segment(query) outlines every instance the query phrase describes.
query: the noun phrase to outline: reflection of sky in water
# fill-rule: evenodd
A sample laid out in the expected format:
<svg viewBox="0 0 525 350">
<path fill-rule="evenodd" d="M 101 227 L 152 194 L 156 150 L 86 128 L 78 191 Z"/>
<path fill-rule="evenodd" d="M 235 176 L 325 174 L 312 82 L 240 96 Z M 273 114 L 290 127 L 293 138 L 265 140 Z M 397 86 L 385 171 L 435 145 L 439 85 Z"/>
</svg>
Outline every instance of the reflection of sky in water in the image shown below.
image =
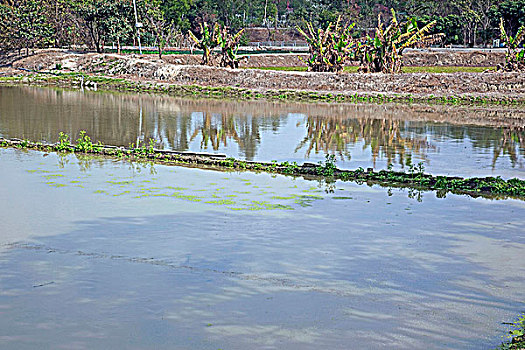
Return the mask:
<svg viewBox="0 0 525 350">
<path fill-rule="evenodd" d="M 406 191 L 394 190 L 390 197 L 384 189 L 337 182 L 332 194 L 314 182 L 264 174 L 219 172 L 175 167 L 140 165 L 104 160 L 90 161 L 74 157 L 0 149 L 1 168 L 0 211 L 4 214 L 0 227 L 0 348 L 98 348 L 279 349 L 360 348 L 483 348 L 496 345 L 506 330 L 500 323 L 512 320 L 525 306 L 525 262 L 522 257 L 525 246 L 525 233 L 522 223 L 525 206 L 520 200 L 495 201 L 450 195 L 440 200 L 432 193 L 424 193 L 422 203 L 407 197 Z M 235 210 L 229 199 L 248 209 Z M 303 196 L 311 196 L 309 201 L 297 201 Z"/>
<path fill-rule="evenodd" d="M 505 177 L 521 176 L 524 172 L 525 110 L 499 107 L 482 108 L 446 106 L 300 104 L 282 104 L 270 102 L 245 102 L 181 99 L 143 94 L 96 93 L 38 88 L 4 88 L 0 88 L 0 135 L 38 140 L 55 141 L 61 131 L 76 136 L 80 130 L 86 130 L 93 139 L 106 143 L 126 146 L 154 138 L 160 142 L 159 147 L 180 150 L 216 152 L 247 160 L 313 162 L 323 161 L 326 153 L 337 154 L 339 167 L 355 169 L 359 167 L 386 168 L 390 162 L 398 169 L 423 161 L 428 172 L 464 176 L 499 175 Z"/>
</svg>

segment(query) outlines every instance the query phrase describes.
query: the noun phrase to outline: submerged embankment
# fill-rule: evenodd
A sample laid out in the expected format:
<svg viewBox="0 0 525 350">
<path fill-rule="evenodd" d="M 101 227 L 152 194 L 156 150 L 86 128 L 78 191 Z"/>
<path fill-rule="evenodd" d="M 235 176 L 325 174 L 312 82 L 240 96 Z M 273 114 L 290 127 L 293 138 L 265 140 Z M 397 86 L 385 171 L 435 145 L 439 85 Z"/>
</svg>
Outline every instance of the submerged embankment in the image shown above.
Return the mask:
<svg viewBox="0 0 525 350">
<path fill-rule="evenodd" d="M 353 101 L 357 100 L 390 101 L 394 100 L 439 102 L 452 103 L 501 102 L 523 103 L 525 99 L 525 73 L 504 73 L 496 72 L 474 73 L 408 73 L 392 75 L 382 74 L 293 72 L 219 68 L 196 65 L 178 65 L 148 56 L 105 54 L 82 54 L 60 51 L 45 51 L 30 57 L 17 60 L 2 72 L 4 82 L 15 82 L 33 84 L 69 86 L 85 85 L 86 80 L 108 89 L 162 91 L 180 95 L 221 96 L 250 99 L 257 98 L 273 98 L 297 100 Z M 82 73 L 90 76 L 72 76 L 71 73 Z"/>
<path fill-rule="evenodd" d="M 154 140 L 151 140 L 149 146 L 121 147 L 93 143 L 90 138 L 83 131 L 76 144 L 70 144 L 68 135 L 61 134 L 59 142 L 52 144 L 45 144 L 16 139 L 5 139 L 0 137 L 0 147 L 12 147 L 50 152 L 69 152 L 89 154 L 119 158 L 126 158 L 139 161 L 144 160 L 170 165 L 183 165 L 207 167 L 230 170 L 265 172 L 332 181 L 338 180 L 349 181 L 371 185 L 377 184 L 384 187 L 398 187 L 411 188 L 423 191 L 436 190 L 439 196 L 444 197 L 448 192 L 460 194 L 498 198 L 512 197 L 521 199 L 525 199 L 525 181 L 517 178 L 506 180 L 500 177 L 468 178 L 445 176 L 435 176 L 424 173 L 423 163 L 411 167 L 408 173 L 389 170 L 374 171 L 374 168 L 351 170 L 337 169 L 334 156 L 327 156 L 325 162 L 298 164 L 294 162 L 269 162 L 245 161 L 227 157 L 226 155 L 165 150 L 154 149 Z"/>
</svg>

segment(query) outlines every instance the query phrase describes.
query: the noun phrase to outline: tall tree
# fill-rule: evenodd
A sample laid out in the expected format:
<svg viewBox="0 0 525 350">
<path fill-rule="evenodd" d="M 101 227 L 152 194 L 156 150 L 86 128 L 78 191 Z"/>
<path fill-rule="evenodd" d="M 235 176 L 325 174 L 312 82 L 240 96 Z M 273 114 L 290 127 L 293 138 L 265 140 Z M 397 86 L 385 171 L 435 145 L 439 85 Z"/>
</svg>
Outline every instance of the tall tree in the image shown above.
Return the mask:
<svg viewBox="0 0 525 350">
<path fill-rule="evenodd" d="M 493 25 L 499 25 L 500 18 L 503 18 L 505 24 L 505 28 L 507 32 L 511 35 L 516 34 L 518 30 L 521 26 L 525 25 L 525 0 L 506 0 L 499 3 L 499 4 L 493 13 Z"/>
<path fill-rule="evenodd" d="M 162 0 L 147 0 L 142 2 L 144 9 L 144 15 L 148 21 L 149 27 L 155 35 L 159 58 L 161 58 L 165 47 L 169 42 L 176 30 L 175 21 L 168 19 L 165 9 L 162 5 Z"/>
<path fill-rule="evenodd" d="M 53 28 L 53 45 L 56 47 L 60 47 L 77 43 L 81 40 L 84 33 L 73 11 L 72 0 L 45 0 L 41 2 L 41 7 L 46 13 L 49 23 Z"/>
<path fill-rule="evenodd" d="M 108 0 L 77 0 L 74 7 L 79 18 L 82 19 L 88 31 L 91 41 L 97 52 L 103 52 L 105 43 L 110 40 L 119 38 L 125 33 L 129 32 L 130 23 L 134 22 L 131 16 L 130 6 L 128 1 L 122 0 L 106 1 Z"/>
<path fill-rule="evenodd" d="M 43 46 L 49 43 L 52 36 L 53 29 L 44 13 L 41 9 L 41 5 L 39 1 L 33 0 L 23 0 L 18 2 L 15 7 L 9 4 L 0 4 L 0 42 L 8 48 L 14 48 L 19 49 L 26 48 L 26 54 L 30 54 L 28 49 Z"/>
</svg>

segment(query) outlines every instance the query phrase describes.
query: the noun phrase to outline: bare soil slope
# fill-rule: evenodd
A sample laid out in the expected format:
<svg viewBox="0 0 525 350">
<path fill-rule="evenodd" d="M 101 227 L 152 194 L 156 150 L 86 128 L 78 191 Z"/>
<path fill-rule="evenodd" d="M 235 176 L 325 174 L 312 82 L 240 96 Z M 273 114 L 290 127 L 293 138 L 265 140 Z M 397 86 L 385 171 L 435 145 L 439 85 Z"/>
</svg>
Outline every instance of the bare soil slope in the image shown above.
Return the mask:
<svg viewBox="0 0 525 350">
<path fill-rule="evenodd" d="M 167 62 L 151 56 L 104 54 L 81 54 L 57 50 L 47 50 L 26 58 L 15 60 L 10 67 L 1 69 L 0 74 L 8 75 L 21 74 L 20 69 L 47 71 L 60 67 L 62 72 L 80 72 L 145 81 L 183 85 L 197 85 L 211 87 L 235 87 L 259 91 L 276 90 L 293 90 L 355 94 L 367 93 L 388 95 L 393 94 L 401 94 L 417 96 L 473 96 L 494 99 L 507 98 L 525 100 L 525 73 L 500 73 L 496 72 L 480 73 L 409 73 L 393 75 L 383 74 L 367 74 L 351 73 L 345 74 L 302 72 L 267 71 L 251 69 L 234 69 L 219 68 L 196 65 L 182 65 Z"/>
</svg>

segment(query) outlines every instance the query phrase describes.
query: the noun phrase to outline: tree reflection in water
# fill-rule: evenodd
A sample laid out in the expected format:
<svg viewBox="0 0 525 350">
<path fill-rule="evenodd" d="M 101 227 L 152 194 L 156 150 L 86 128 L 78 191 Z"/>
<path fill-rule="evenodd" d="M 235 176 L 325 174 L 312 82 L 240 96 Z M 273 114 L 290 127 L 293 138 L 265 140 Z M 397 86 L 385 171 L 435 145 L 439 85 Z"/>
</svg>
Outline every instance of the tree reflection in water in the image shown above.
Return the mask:
<svg viewBox="0 0 525 350">
<path fill-rule="evenodd" d="M 502 128 L 496 132 L 501 135 L 493 140 L 487 139 L 482 140 L 486 147 L 492 147 L 493 151 L 492 169 L 496 169 L 496 162 L 501 155 L 508 155 L 509 158 L 513 167 L 519 166 L 523 166 L 523 160 L 520 161 L 520 154 L 518 150 L 518 146 L 521 150 L 521 156 L 525 156 L 525 129 L 523 128 L 516 129 L 512 128 Z"/>
<path fill-rule="evenodd" d="M 254 159 L 260 140 L 260 126 L 258 122 L 263 121 L 256 118 L 248 117 L 235 117 L 232 115 L 219 114 L 207 112 L 202 112 L 202 123 L 195 123 L 190 138 L 190 142 L 194 141 L 199 134 L 201 136 L 200 149 L 207 150 L 210 144 L 213 150 L 217 151 L 228 146 L 228 141 L 234 142 L 244 154 L 247 159 Z"/>
<path fill-rule="evenodd" d="M 307 134 L 296 148 L 296 152 L 306 146 L 306 157 L 310 157 L 311 151 L 337 154 L 343 159 L 350 159 L 349 145 L 362 144 L 363 149 L 370 148 L 374 168 L 378 157 L 386 158 L 388 164 L 393 164 L 397 161 L 402 166 L 410 162 L 413 153 L 426 160 L 426 151 L 430 149 L 437 149 L 425 138 L 408 135 L 402 132 L 406 121 L 388 119 L 356 118 L 348 119 L 340 117 L 317 117 L 309 116 L 306 121 Z"/>
<path fill-rule="evenodd" d="M 0 135 L 56 143 L 59 132 L 64 132 L 76 138 L 80 130 L 85 130 L 94 140 L 109 144 L 125 146 L 139 141 L 147 143 L 150 138 L 157 140 L 160 147 L 182 151 L 212 150 L 248 160 L 267 160 L 271 159 L 298 160 L 297 155 L 321 159 L 324 153 L 337 154 L 342 160 L 356 158 L 360 148 L 371 157 L 365 161 L 376 167 L 376 162 L 404 166 L 416 158 L 430 162 L 436 152 L 458 152 L 457 143 L 467 147 L 469 154 L 461 153 L 452 154 L 452 160 L 462 166 L 480 166 L 472 161 L 462 161 L 470 157 L 482 160 L 481 167 L 525 169 L 525 111 L 522 107 L 496 106 L 438 106 L 420 105 L 330 104 L 284 103 L 263 101 L 194 100 L 161 95 L 139 94 L 97 93 L 69 90 L 26 87 L 1 87 L 0 92 Z"/>
</svg>

